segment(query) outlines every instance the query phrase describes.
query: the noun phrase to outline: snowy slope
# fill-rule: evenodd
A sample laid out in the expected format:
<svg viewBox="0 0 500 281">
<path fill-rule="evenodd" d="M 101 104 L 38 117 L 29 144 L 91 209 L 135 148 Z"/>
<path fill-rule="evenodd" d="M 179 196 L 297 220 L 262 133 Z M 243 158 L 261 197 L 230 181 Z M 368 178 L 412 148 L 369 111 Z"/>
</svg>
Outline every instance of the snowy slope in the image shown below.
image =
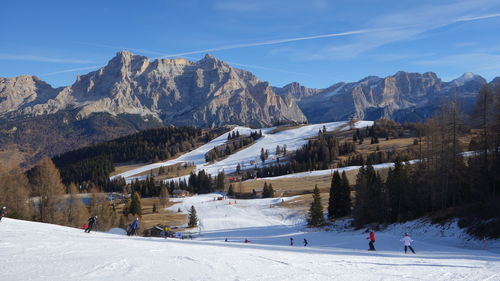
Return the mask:
<svg viewBox="0 0 500 281">
<path fill-rule="evenodd" d="M 201 225 L 201 237 L 190 240 L 131 237 L 105 233 L 84 234 L 82 230 L 52 225 L 14 220 L 6 218 L 0 224 L 0 280 L 217 280 L 404 280 L 500 280 L 500 253 L 477 248 L 467 249 L 451 246 L 458 238 L 449 237 L 443 244 L 439 231 L 413 224 L 397 225 L 383 233 L 377 233 L 376 252 L 367 252 L 366 233 L 351 231 L 337 231 L 323 232 L 305 228 L 301 216 L 279 207 L 280 199 L 237 200 L 236 204 L 229 205 L 229 201 L 213 201 L 213 194 L 183 199 L 178 205 L 185 209 L 193 205 L 198 209 Z M 416 255 L 404 255 L 399 239 L 402 232 L 412 230 Z M 305 237 L 309 240 L 309 247 L 303 247 L 301 243 Z M 289 246 L 289 237 L 295 238 L 295 246 Z M 241 243 L 244 239 L 251 240 L 249 244 Z M 429 232 L 417 231 L 427 228 Z"/>
<path fill-rule="evenodd" d="M 237 127 L 202 146 L 173 160 L 147 165 L 116 175 L 112 178 L 121 176 L 129 180 L 133 179 L 135 175 L 153 169 L 178 163 L 191 162 L 195 163 L 197 171 L 204 170 L 208 173 L 214 175 L 223 170 L 227 173 L 234 172 L 239 162 L 243 168 L 250 165 L 250 161 L 254 161 L 260 166 L 260 152 L 262 148 L 270 150 L 269 158 L 266 163 L 276 162 L 275 150 L 277 145 L 283 146 L 286 143 L 288 151 L 296 150 L 306 143 L 307 139 L 317 135 L 319 130 L 325 127 L 330 131 L 337 129 L 348 123 L 344 121 L 341 122 L 336 122 L 308 125 L 271 134 L 275 127 L 262 129 L 263 137 L 259 139 L 253 144 L 246 148 L 239 151 L 220 161 L 211 164 L 207 164 L 204 157 L 205 153 L 215 147 L 224 143 L 227 139 L 227 135 L 232 132 L 238 131 L 243 135 L 249 135 L 252 129 L 245 127 Z M 373 125 L 373 121 L 357 121 L 354 126 L 356 128 L 362 128 Z"/>
</svg>

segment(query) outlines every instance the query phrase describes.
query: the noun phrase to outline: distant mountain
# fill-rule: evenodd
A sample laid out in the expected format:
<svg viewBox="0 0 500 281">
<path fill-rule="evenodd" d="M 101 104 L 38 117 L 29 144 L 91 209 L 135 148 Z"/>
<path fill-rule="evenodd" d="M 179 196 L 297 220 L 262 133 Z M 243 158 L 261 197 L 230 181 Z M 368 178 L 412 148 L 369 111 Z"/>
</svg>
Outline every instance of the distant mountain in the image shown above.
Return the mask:
<svg viewBox="0 0 500 281">
<path fill-rule="evenodd" d="M 427 119 L 432 115 L 442 101 L 453 96 L 462 100 L 465 109 L 470 108 L 479 90 L 487 81 L 480 76 L 472 73 L 466 73 L 460 77 L 449 82 L 442 81 L 435 73 L 429 72 L 421 74 L 400 71 L 394 75 L 383 78 L 372 76 L 367 77 L 357 82 L 347 83 L 341 82 L 324 89 L 312 89 L 301 86 L 290 87 L 293 83 L 281 88 L 276 88 L 275 92 L 294 99 L 311 123 L 341 120 L 352 118 L 371 120 L 382 118 L 392 119 L 398 121 L 418 121 Z"/>
<path fill-rule="evenodd" d="M 45 155 L 51 156 L 95 142 L 107 140 L 149 128 L 167 125 L 192 125 L 200 127 L 218 127 L 226 125 L 244 125 L 258 127 L 271 126 L 275 124 L 308 122 L 315 123 L 342 120 L 353 118 L 372 120 L 387 118 L 399 121 L 419 121 L 431 117 L 442 101 L 451 97 L 457 97 L 463 101 L 464 109 L 470 109 L 481 86 L 487 83 L 485 79 L 472 73 L 467 73 L 452 81 L 444 82 L 433 73 L 410 73 L 401 71 L 385 78 L 370 76 L 356 82 L 340 82 L 324 89 L 308 88 L 296 82 L 280 87 L 271 87 L 267 82 L 263 82 L 250 72 L 235 68 L 209 55 L 198 61 L 190 61 L 182 58 L 152 60 L 122 50 L 107 65 L 97 70 L 78 77 L 75 83 L 66 87 L 54 88 L 35 76 L 26 75 L 10 78 L 0 78 L 0 154 L 7 149 L 21 151 L 30 162 Z M 500 87 L 500 77 L 490 83 L 493 88 Z"/>
<path fill-rule="evenodd" d="M 180 59 L 159 59 L 151 61 L 146 57 L 135 55 L 123 50 L 117 54 L 107 65 L 96 71 L 78 77 L 76 82 L 70 86 L 54 89 L 34 76 L 23 76 L 15 78 L 3 78 L 0 82 L 0 97 L 5 98 L 0 101 L 0 117 L 27 116 L 36 116 L 71 109 L 77 111 L 78 118 L 87 118 L 91 113 L 104 112 L 114 115 L 128 114 L 151 115 L 168 124 L 213 127 L 231 124 L 241 124 L 257 126 L 268 126 L 278 122 L 285 123 L 305 122 L 306 119 L 297 105 L 291 100 L 276 95 L 268 84 L 260 81 L 252 73 L 231 67 L 227 64 L 209 55 L 196 62 Z"/>
</svg>

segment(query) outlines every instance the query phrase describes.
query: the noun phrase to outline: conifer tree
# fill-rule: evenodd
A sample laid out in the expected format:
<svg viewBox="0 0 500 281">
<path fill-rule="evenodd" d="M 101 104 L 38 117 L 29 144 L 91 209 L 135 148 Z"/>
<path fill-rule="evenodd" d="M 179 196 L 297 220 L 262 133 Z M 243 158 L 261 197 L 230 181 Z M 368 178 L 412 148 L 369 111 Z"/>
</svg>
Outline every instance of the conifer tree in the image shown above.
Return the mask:
<svg viewBox="0 0 500 281">
<path fill-rule="evenodd" d="M 312 227 L 316 227 L 324 225 L 325 223 L 323 212 L 323 207 L 322 205 L 320 192 L 317 186 L 318 185 L 316 185 L 313 191 L 313 201 L 310 206 L 308 224 Z"/>
<path fill-rule="evenodd" d="M 71 183 L 68 187 L 68 192 L 69 190 L 70 195 L 68 203 L 68 207 L 66 211 L 67 217 L 67 222 L 69 226 L 78 227 L 82 226 L 85 223 L 89 216 L 87 208 L 80 198 L 77 196 L 78 192 L 77 188 L 76 188 L 75 184 Z"/>
<path fill-rule="evenodd" d="M 169 195 L 168 188 L 164 185 L 162 183 L 160 190 L 160 203 L 163 208 L 165 208 L 169 200 Z"/>
<path fill-rule="evenodd" d="M 141 204 L 140 195 L 136 192 L 134 192 L 131 199 L 130 205 L 128 209 L 128 213 L 135 215 L 141 215 L 142 213 L 142 208 Z"/>
<path fill-rule="evenodd" d="M 31 219 L 34 210 L 29 198 L 30 196 L 29 183 L 25 173 L 20 170 L 19 168 L 11 169 L 4 165 L 0 165 L 0 206 L 7 206 L 9 214 L 9 217 L 19 219 Z"/>
<path fill-rule="evenodd" d="M 346 216 L 351 214 L 351 191 L 350 184 L 345 171 L 344 170 L 342 174 L 341 181 L 342 191 L 340 195 L 342 199 L 341 200 L 340 216 Z"/>
<path fill-rule="evenodd" d="M 235 195 L 234 194 L 233 186 L 234 185 L 230 184 L 227 192 L 227 196 L 231 197 Z"/>
<path fill-rule="evenodd" d="M 340 217 L 339 214 L 339 207 L 341 199 L 342 185 L 342 180 L 338 171 L 335 171 L 332 177 L 331 185 L 329 195 L 328 214 L 328 218 L 331 219 Z"/>
<path fill-rule="evenodd" d="M 198 224 L 198 220 L 196 210 L 194 206 L 192 206 L 190 210 L 189 215 L 188 227 L 196 227 Z"/>
<path fill-rule="evenodd" d="M 38 196 L 39 200 L 37 216 L 37 219 L 43 222 L 52 223 L 64 223 L 63 206 L 61 203 L 65 188 L 61 181 L 60 173 L 53 163 L 51 159 L 47 158 L 43 158 L 40 162 L 31 172 L 31 181 L 33 189 L 33 195 Z"/>
</svg>

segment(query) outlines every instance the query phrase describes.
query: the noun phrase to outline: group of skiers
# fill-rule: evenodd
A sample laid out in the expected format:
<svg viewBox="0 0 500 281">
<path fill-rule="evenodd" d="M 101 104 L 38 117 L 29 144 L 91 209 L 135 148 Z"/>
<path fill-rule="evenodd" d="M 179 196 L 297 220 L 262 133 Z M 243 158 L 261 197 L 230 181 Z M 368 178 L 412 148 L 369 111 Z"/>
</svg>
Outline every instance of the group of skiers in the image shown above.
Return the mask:
<svg viewBox="0 0 500 281">
<path fill-rule="evenodd" d="M 290 246 L 294 246 L 294 239 L 292 236 L 290 239 Z M 308 240 L 304 238 L 303 240 L 304 246 L 307 246 L 308 244 Z"/>
<path fill-rule="evenodd" d="M 413 254 L 417 254 L 416 253 L 412 247 L 411 244 L 414 240 L 412 240 L 408 233 L 405 233 L 403 237 L 400 241 L 403 242 L 404 246 L 404 251 L 406 255 L 408 249 L 410 249 Z M 376 251 L 374 244 L 376 240 L 374 231 L 370 231 L 369 235 L 367 238 L 369 241 L 369 251 Z"/>
</svg>

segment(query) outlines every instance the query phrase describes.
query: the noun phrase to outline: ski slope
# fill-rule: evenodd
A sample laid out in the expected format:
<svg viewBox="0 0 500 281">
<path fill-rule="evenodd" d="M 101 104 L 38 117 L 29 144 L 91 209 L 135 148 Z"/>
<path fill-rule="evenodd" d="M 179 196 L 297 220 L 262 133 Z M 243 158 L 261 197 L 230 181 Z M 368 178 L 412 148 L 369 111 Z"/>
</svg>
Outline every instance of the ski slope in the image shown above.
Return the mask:
<svg viewBox="0 0 500 281">
<path fill-rule="evenodd" d="M 0 224 L 0 280 L 18 281 L 23 280 L 234 280 L 431 280 L 500 280 L 500 253 L 497 247 L 493 250 L 482 250 L 479 244 L 469 243 L 465 249 L 460 241 L 465 241 L 462 233 L 452 224 L 444 231 L 414 222 L 403 225 L 395 225 L 385 232 L 377 233 L 376 252 L 367 252 L 366 232 L 343 230 L 328 232 L 305 228 L 303 215 L 280 207 L 281 198 L 269 199 L 237 200 L 237 204 L 230 204 L 228 200 L 213 201 L 214 194 L 180 199 L 177 206 L 186 211 L 192 204 L 198 211 L 200 222 L 200 236 L 192 240 L 132 237 L 107 233 L 84 233 L 82 230 L 47 224 L 22 221 L 4 218 Z M 399 240 L 403 231 L 412 231 L 416 255 L 403 253 Z M 289 237 L 295 238 L 295 246 L 289 246 Z M 309 247 L 301 246 L 304 238 L 308 239 Z M 247 238 L 251 243 L 242 243 Z M 459 233 L 455 237 L 449 233 Z"/>
<path fill-rule="evenodd" d="M 118 174 L 110 178 L 123 177 L 129 181 L 138 178 L 145 178 L 133 176 L 163 166 L 167 166 L 182 163 L 191 162 L 196 165 L 196 171 L 204 170 L 211 175 L 215 175 L 222 171 L 230 173 L 235 171 L 238 163 L 244 168 L 251 166 L 250 162 L 255 161 L 257 166 L 261 166 L 260 153 L 262 148 L 269 151 L 269 158 L 266 162 L 266 164 L 272 163 L 277 161 L 275 153 L 277 145 L 283 146 L 286 143 L 288 151 L 296 150 L 306 143 L 308 139 L 318 134 L 318 131 L 325 127 L 329 132 L 338 129 L 347 124 L 346 120 L 341 122 L 335 122 L 307 125 L 274 133 L 271 133 L 276 127 L 262 129 L 263 137 L 259 139 L 251 145 L 235 153 L 220 161 L 210 164 L 205 161 L 204 155 L 213 148 L 226 142 L 228 134 L 234 132 L 239 131 L 241 135 L 248 135 L 254 130 L 247 127 L 237 127 L 198 148 L 175 159 L 163 162 L 146 165 L 141 167 Z M 354 128 L 362 128 L 373 125 L 373 121 L 359 121 L 354 124 Z"/>
</svg>

